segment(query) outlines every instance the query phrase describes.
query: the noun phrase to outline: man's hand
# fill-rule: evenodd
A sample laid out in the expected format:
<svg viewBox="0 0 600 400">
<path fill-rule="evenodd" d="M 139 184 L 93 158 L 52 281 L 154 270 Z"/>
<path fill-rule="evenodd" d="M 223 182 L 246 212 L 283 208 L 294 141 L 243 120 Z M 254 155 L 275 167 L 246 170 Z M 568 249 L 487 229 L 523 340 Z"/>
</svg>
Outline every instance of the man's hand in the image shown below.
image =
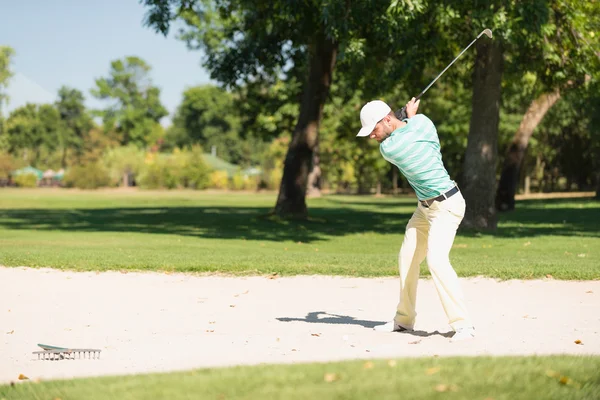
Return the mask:
<svg viewBox="0 0 600 400">
<path fill-rule="evenodd" d="M 406 113 L 408 118 L 412 118 L 417 112 L 420 102 L 420 98 L 419 100 L 415 100 L 414 96 L 406 105 Z"/>
</svg>

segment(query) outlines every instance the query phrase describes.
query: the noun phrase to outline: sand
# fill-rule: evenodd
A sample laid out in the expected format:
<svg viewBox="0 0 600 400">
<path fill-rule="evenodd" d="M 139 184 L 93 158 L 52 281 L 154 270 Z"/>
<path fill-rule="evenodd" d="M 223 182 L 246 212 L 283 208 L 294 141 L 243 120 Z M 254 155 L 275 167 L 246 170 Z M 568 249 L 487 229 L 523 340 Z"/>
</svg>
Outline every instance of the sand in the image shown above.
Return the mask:
<svg viewBox="0 0 600 400">
<path fill-rule="evenodd" d="M 491 355 L 600 354 L 600 281 L 561 281 L 553 280 L 501 281 L 485 278 L 460 279 L 479 335 L 473 341 L 450 343 L 451 331 L 431 280 L 419 281 L 416 330 L 413 334 L 376 332 L 371 328 L 392 318 L 397 301 L 398 282 L 397 278 L 354 278 L 315 276 L 285 277 L 233 277 L 154 273 L 78 272 L 44 269 L 0 267 L 0 383 L 16 381 L 19 375 L 41 380 L 108 375 L 174 371 L 205 367 L 275 363 L 323 362 L 336 360 L 464 355 L 468 356 Z M 37 359 L 38 343 L 74 348 L 96 348 L 102 350 L 100 359 L 46 361 Z"/>
</svg>

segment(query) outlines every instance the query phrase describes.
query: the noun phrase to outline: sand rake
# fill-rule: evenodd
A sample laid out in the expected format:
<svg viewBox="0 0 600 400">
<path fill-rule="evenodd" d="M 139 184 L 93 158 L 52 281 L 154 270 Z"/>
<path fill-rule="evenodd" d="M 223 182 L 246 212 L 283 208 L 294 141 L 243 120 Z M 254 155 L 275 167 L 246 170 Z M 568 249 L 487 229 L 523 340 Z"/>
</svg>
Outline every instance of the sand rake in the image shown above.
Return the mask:
<svg viewBox="0 0 600 400">
<path fill-rule="evenodd" d="M 99 359 L 100 357 L 101 350 L 97 349 L 80 349 L 66 348 L 40 344 L 37 345 L 43 349 L 43 351 L 36 351 L 32 353 L 38 355 L 38 360 L 54 360 L 52 361 L 67 359 Z"/>
</svg>

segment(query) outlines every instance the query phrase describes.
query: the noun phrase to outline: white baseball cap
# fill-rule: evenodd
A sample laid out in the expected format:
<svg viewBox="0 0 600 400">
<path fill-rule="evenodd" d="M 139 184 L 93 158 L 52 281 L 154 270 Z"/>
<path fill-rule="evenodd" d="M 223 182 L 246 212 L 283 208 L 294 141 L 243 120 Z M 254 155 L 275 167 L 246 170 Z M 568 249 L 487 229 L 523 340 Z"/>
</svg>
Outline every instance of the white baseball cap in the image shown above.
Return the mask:
<svg viewBox="0 0 600 400">
<path fill-rule="evenodd" d="M 360 114 L 360 118 L 362 127 L 356 137 L 364 137 L 369 136 L 375 127 L 377 123 L 387 115 L 388 115 L 391 109 L 386 103 L 380 100 L 376 100 L 366 103 L 362 108 Z"/>
</svg>

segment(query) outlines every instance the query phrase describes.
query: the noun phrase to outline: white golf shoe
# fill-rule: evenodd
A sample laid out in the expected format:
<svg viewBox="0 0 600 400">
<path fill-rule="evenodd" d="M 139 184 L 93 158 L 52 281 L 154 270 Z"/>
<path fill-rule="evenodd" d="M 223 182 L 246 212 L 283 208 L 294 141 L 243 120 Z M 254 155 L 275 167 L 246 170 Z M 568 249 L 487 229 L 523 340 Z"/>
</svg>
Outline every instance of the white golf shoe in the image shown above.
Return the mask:
<svg viewBox="0 0 600 400">
<path fill-rule="evenodd" d="M 450 341 L 452 342 L 456 342 L 474 339 L 475 337 L 475 328 L 473 327 L 463 327 L 465 328 L 460 328 L 456 330 L 455 334 L 451 337 Z"/>
</svg>

